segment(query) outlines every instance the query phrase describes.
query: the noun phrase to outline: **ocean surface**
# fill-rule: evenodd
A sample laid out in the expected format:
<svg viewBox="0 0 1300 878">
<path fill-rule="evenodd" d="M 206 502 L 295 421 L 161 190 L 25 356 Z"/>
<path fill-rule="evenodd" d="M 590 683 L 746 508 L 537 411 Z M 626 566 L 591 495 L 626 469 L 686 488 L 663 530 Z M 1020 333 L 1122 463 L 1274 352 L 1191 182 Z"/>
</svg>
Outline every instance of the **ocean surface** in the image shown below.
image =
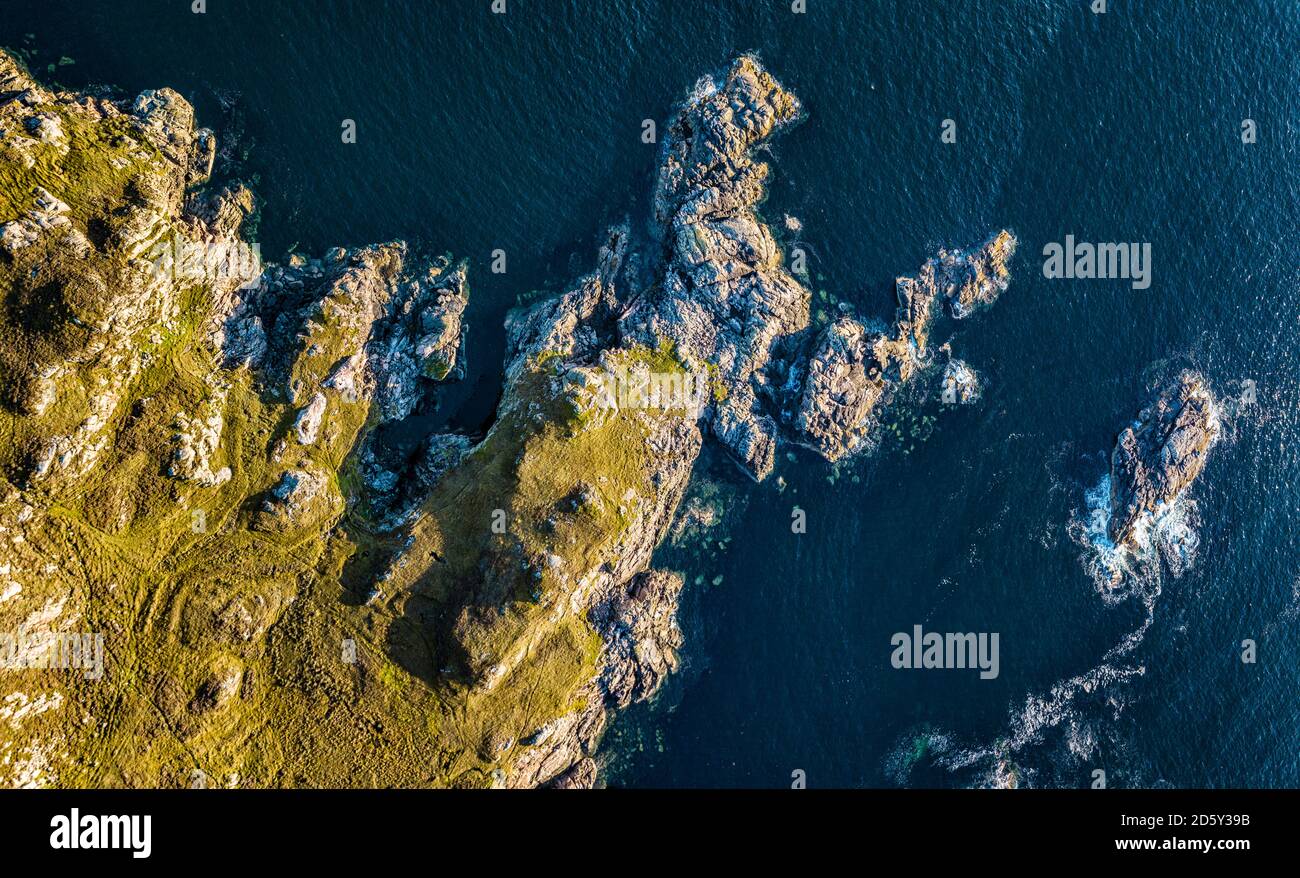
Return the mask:
<svg viewBox="0 0 1300 878">
<path fill-rule="evenodd" d="M 726 528 L 705 548 L 665 544 L 658 561 L 686 574 L 684 668 L 655 703 L 620 716 L 606 740 L 611 786 L 785 787 L 802 771 L 809 787 L 986 785 L 1011 772 L 1033 786 L 1091 786 L 1101 769 L 1109 786 L 1300 787 L 1300 5 L 1293 0 L 1113 0 L 1100 16 L 1083 0 L 807 0 L 807 14 L 792 14 L 789 0 L 508 0 L 506 15 L 491 15 L 488 0 L 210 0 L 200 16 L 187 0 L 0 0 L 0 45 L 26 50 L 33 69 L 67 86 L 174 87 L 194 100 L 202 123 L 240 136 L 238 154 L 265 207 L 256 234 L 266 257 L 403 238 L 472 261 L 468 377 L 443 399 L 433 426 L 478 430 L 491 418 L 501 381 L 502 317 L 521 295 L 560 288 L 591 267 L 604 228 L 627 215 L 644 222 L 658 147 L 641 143 L 642 119 L 665 120 L 700 77 L 751 50 L 805 103 L 808 120 L 773 143 L 769 221 L 796 216 L 812 274 L 819 308 L 846 301 L 863 318 L 892 319 L 894 277 L 914 271 L 939 248 L 977 244 L 1004 226 L 1020 237 L 1011 286 L 994 308 L 958 325 L 952 348 L 985 382 L 981 403 L 953 410 L 918 392 L 891 412 L 904 437 L 836 471 L 806 451 L 781 456 L 773 478 L 755 486 L 718 453 L 700 460 L 701 486 L 729 500 Z M 1157 384 L 1188 366 L 1202 369 L 1222 403 L 1225 433 L 1186 502 L 1167 521 L 1162 558 L 1108 588 L 1092 507 L 1115 439 Z M 1138 291 L 1126 280 L 1046 280 L 1041 250 L 1069 234 L 1079 241 L 1151 243 L 1152 286 Z M 897 670 L 890 664 L 892 634 L 925 631 L 999 633 L 1000 674 L 986 681 L 974 670 Z M 807 533 L 790 532 L 793 505 L 807 512 Z M 342 119 L 356 120 L 357 144 L 341 144 Z M 488 271 L 496 248 L 508 252 L 507 274 Z M 957 143 L 941 142 L 943 119 L 956 121 Z M 1256 142 L 1242 143 L 1243 119 L 1255 121 Z M 1256 642 L 1257 661 L 1242 662 L 1243 640 Z"/>
</svg>

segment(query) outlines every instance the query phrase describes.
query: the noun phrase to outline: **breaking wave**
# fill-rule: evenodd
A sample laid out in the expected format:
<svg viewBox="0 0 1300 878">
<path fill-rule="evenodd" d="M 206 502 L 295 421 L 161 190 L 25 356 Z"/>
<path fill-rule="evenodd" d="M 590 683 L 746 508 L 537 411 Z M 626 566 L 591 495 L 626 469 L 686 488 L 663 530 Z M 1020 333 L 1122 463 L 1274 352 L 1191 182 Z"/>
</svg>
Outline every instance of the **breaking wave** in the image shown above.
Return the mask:
<svg viewBox="0 0 1300 878">
<path fill-rule="evenodd" d="M 902 737 L 885 760 L 884 773 L 900 786 L 909 783 L 914 769 L 922 762 L 963 778 L 968 785 L 982 787 L 1032 786 L 1043 772 L 1033 766 L 1037 760 L 1028 758 L 1027 751 L 1048 742 L 1048 733 L 1060 726 L 1063 731 L 1048 769 L 1052 775 L 1048 782 L 1060 782 L 1072 768 L 1092 758 L 1099 745 L 1099 728 L 1092 718 L 1100 711 L 1117 721 L 1129 703 L 1121 685 L 1145 674 L 1145 666 L 1132 658 L 1154 619 L 1157 590 L 1145 597 L 1147 613 L 1143 622 L 1107 652 L 1100 664 L 1086 672 L 1055 683 L 1044 693 L 1030 693 L 1021 705 L 1011 710 L 1006 733 L 991 743 L 969 747 L 956 747 L 952 733 L 937 729 L 923 729 Z"/>
<path fill-rule="evenodd" d="M 978 786 L 1016 786 L 1033 783 L 1040 773 L 1033 765 L 1042 762 L 1026 751 L 1046 744 L 1051 729 L 1064 730 L 1044 771 L 1071 784 L 1071 770 L 1089 760 L 1099 747 L 1099 736 L 1110 736 L 1129 700 L 1124 684 L 1145 674 L 1145 667 L 1135 656 L 1153 622 L 1165 571 L 1177 579 L 1194 565 L 1200 545 L 1198 505 L 1185 494 L 1143 515 L 1135 524 L 1132 544 L 1118 545 L 1108 536 L 1111 519 L 1111 478 L 1105 472 L 1091 489 L 1084 491 L 1083 507 L 1073 512 L 1066 529 L 1072 541 L 1082 549 L 1080 561 L 1107 606 L 1136 599 L 1144 611 L 1142 622 L 1109 650 L 1097 665 L 1086 672 L 1054 683 L 1044 694 L 1029 693 L 1022 705 L 1012 708 L 1006 733 L 991 744 L 967 748 L 954 747 L 950 733 L 927 731 L 924 746 L 905 738 L 884 768 L 899 784 L 906 783 L 913 767 L 926 756 L 930 764 L 952 773 L 972 772 L 971 782 Z M 1294 585 L 1294 614 L 1300 614 L 1300 583 Z M 1106 714 L 1111 722 L 1098 724 L 1095 719 Z M 910 763 L 899 755 L 914 754 Z"/>
<path fill-rule="evenodd" d="M 1070 522 L 1069 534 L 1084 550 L 1083 564 L 1107 605 L 1136 598 L 1144 609 L 1142 622 L 1110 648 L 1094 668 L 1054 683 L 1046 692 L 1032 693 L 1010 711 L 1006 732 L 991 743 L 968 747 L 956 746 L 952 733 L 928 728 L 903 737 L 885 760 L 884 772 L 898 784 L 905 785 L 921 762 L 957 776 L 974 787 L 1032 786 L 1047 771 L 1046 782 L 1060 782 L 1074 767 L 1086 762 L 1097 750 L 1102 731 L 1095 720 L 1100 714 L 1118 721 L 1129 702 L 1123 685 L 1145 674 L 1146 668 L 1135 656 L 1154 620 L 1165 567 L 1177 578 L 1194 562 L 1199 542 L 1195 504 L 1185 498 L 1161 508 L 1139 523 L 1135 549 L 1117 546 L 1108 538 L 1110 481 L 1108 475 L 1086 493 L 1084 510 Z M 1044 769 L 1037 769 L 1028 751 L 1046 744 L 1050 731 L 1062 729 L 1053 757 Z"/>
<path fill-rule="evenodd" d="M 1185 495 L 1142 516 L 1135 524 L 1134 541 L 1136 548 L 1126 545 L 1117 545 L 1109 538 L 1111 479 L 1106 473 L 1094 487 L 1085 493 L 1083 509 L 1075 514 L 1067 527 L 1071 539 L 1082 548 L 1081 564 L 1095 585 L 1098 593 L 1107 604 L 1119 603 L 1135 595 L 1157 594 L 1164 569 L 1177 579 L 1193 566 L 1200 546 L 1198 509 L 1196 503 Z"/>
</svg>

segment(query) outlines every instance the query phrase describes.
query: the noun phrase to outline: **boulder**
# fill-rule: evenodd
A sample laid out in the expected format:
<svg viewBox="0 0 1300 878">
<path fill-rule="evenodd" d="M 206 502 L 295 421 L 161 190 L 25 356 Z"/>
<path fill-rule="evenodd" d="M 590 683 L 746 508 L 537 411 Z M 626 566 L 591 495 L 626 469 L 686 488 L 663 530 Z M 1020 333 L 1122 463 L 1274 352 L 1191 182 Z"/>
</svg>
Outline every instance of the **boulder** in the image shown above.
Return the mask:
<svg viewBox="0 0 1300 878">
<path fill-rule="evenodd" d="M 316 442 L 327 405 L 327 398 L 323 393 L 317 392 L 308 404 L 300 410 L 295 420 L 294 429 L 297 440 L 301 445 L 311 445 Z"/>
</svg>

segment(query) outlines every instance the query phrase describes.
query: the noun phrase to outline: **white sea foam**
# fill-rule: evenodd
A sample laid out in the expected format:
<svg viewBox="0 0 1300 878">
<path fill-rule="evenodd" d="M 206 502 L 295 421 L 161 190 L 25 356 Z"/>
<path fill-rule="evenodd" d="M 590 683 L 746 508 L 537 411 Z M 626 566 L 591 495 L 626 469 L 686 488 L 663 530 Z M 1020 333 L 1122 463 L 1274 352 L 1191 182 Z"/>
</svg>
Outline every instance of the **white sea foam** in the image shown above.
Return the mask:
<svg viewBox="0 0 1300 878">
<path fill-rule="evenodd" d="M 719 89 L 718 83 L 711 75 L 704 75 L 698 79 L 685 101 L 684 105 L 689 107 L 700 103 L 715 94 Z"/>
<path fill-rule="evenodd" d="M 1084 537 L 1109 601 L 1118 601 L 1110 574 L 1116 570 L 1128 586 L 1122 597 L 1137 596 L 1146 611 L 1142 622 L 1108 650 L 1096 667 L 1053 684 L 1046 692 L 1027 695 L 1022 705 L 1010 710 L 1007 733 L 991 743 L 968 748 L 954 747 L 951 735 L 930 731 L 931 740 L 943 741 L 943 747 L 929 747 L 926 755 L 935 765 L 951 771 L 978 770 L 977 787 L 1003 786 L 1014 771 L 1010 761 L 1016 754 L 1044 741 L 1046 733 L 1059 725 L 1065 727 L 1065 753 L 1076 762 L 1087 760 L 1097 746 L 1095 711 L 1100 702 L 1116 720 L 1127 704 L 1120 685 L 1145 674 L 1147 668 L 1132 658 L 1156 618 L 1156 605 L 1161 592 L 1160 566 L 1143 561 L 1144 552 L 1133 555 L 1113 544 L 1106 535 L 1109 513 L 1109 478 L 1088 492 L 1088 514 L 1079 527 Z M 1170 509 L 1154 515 L 1143 538 L 1152 549 L 1146 557 L 1164 557 L 1172 551 L 1179 558 L 1195 556 L 1195 527 L 1187 517 L 1187 510 Z M 911 765 L 897 757 L 909 751 L 906 740 L 901 742 L 888 769 L 899 783 L 905 783 Z M 1025 766 L 1014 766 L 1019 787 L 1032 783 L 1035 773 Z M 1091 502 L 1097 498 L 1106 498 L 1104 503 Z M 1080 709 L 1080 696 L 1087 702 Z"/>
<path fill-rule="evenodd" d="M 1135 525 L 1133 545 L 1117 545 L 1109 538 L 1111 480 L 1105 473 L 1093 488 L 1085 492 L 1083 510 L 1076 514 L 1066 530 L 1083 551 L 1081 561 L 1105 602 L 1112 605 L 1136 597 L 1145 608 L 1144 620 L 1106 653 L 1098 665 L 1081 674 L 1057 682 L 1044 694 L 1029 694 L 1021 707 L 1012 710 L 1006 735 L 990 746 L 949 750 L 934 761 L 953 771 L 975 767 L 984 770 L 982 785 L 998 784 L 1007 778 L 1007 758 L 1043 740 L 1046 732 L 1064 723 L 1066 730 L 1065 750 L 1076 762 L 1086 759 L 1096 745 L 1096 729 L 1088 719 L 1080 715 L 1079 698 L 1097 695 L 1116 719 L 1126 704 L 1120 684 L 1144 675 L 1146 667 L 1132 658 L 1153 622 L 1165 569 L 1178 578 L 1194 563 L 1199 545 L 1197 505 L 1185 495 L 1144 515 Z"/>
<path fill-rule="evenodd" d="M 917 762 L 929 759 L 941 762 L 952 746 L 952 739 L 948 734 L 928 726 L 924 726 L 912 730 L 899 738 L 884 760 L 884 773 L 902 787 L 908 782 L 912 769 Z"/>
<path fill-rule="evenodd" d="M 1109 538 L 1111 480 L 1106 473 L 1092 489 L 1085 492 L 1084 507 L 1067 526 L 1070 536 L 1083 550 L 1081 562 L 1104 601 L 1110 604 L 1121 602 L 1136 594 L 1148 594 L 1158 590 L 1163 567 L 1177 578 L 1193 565 L 1199 545 L 1197 504 L 1184 495 L 1150 513 L 1144 513 L 1135 523 L 1133 545 L 1117 545 Z"/>
<path fill-rule="evenodd" d="M 1091 757 L 1097 746 L 1097 728 L 1090 715 L 1080 710 L 1078 703 L 1081 696 L 1095 696 L 1109 707 L 1114 720 L 1124 710 L 1125 700 L 1113 687 L 1146 674 L 1144 665 L 1124 660 L 1140 643 L 1153 618 L 1149 615 L 1143 624 L 1109 651 L 1101 664 L 1083 673 L 1056 683 L 1045 693 L 1028 695 L 1022 706 L 1012 711 L 1006 734 L 990 744 L 966 748 L 953 747 L 951 735 L 937 731 L 929 733 L 930 742 L 942 744 L 928 747 L 925 756 L 935 765 L 955 773 L 970 770 L 976 771 L 974 785 L 983 787 L 1004 786 L 1012 775 L 1020 786 L 1031 785 L 1036 772 L 1016 760 L 1016 755 L 1034 745 L 1043 743 L 1047 732 L 1061 725 L 1065 727 L 1064 750 L 1074 762 L 1082 762 Z M 914 748 L 913 738 L 909 736 L 899 743 L 886 763 L 886 770 L 900 784 L 906 783 L 912 764 L 906 757 Z"/>
</svg>

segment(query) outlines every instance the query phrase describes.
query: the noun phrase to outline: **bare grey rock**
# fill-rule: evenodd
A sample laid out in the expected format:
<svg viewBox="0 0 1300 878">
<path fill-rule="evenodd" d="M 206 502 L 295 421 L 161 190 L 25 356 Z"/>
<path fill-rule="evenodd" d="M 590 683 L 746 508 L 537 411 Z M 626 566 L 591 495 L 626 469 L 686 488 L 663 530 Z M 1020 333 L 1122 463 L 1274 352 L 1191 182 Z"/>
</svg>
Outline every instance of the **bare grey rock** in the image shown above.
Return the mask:
<svg viewBox="0 0 1300 878">
<path fill-rule="evenodd" d="M 520 740 L 522 751 L 505 784 L 514 787 L 534 787 L 547 784 L 560 788 L 589 788 L 596 782 L 596 767 L 591 758 L 609 721 L 610 712 L 654 697 L 668 674 L 677 671 L 682 637 L 676 618 L 682 581 L 676 574 L 646 569 L 622 584 L 608 583 L 595 595 L 587 616 L 603 641 L 598 676 L 584 688 L 579 707 Z"/>
<path fill-rule="evenodd" d="M 615 707 L 624 708 L 633 703 L 646 700 L 655 694 L 666 677 L 679 667 L 677 652 L 684 642 L 677 621 L 678 602 L 683 583 L 676 574 L 650 569 L 635 576 L 627 583 L 610 589 L 598 598 L 587 616 L 604 641 L 600 679 L 607 701 Z"/>
<path fill-rule="evenodd" d="M 509 313 L 506 322 L 507 343 L 506 364 L 507 376 L 513 378 L 525 368 L 529 359 L 545 354 L 573 360 L 590 360 L 614 341 L 612 322 L 618 305 L 616 283 L 622 269 L 629 242 L 629 230 L 625 225 L 611 229 L 599 253 L 597 271 L 578 281 L 573 289 L 557 298 L 547 299 Z"/>
<path fill-rule="evenodd" d="M 66 233 L 73 230 L 68 215 L 71 207 L 42 187 L 37 187 L 32 193 L 32 207 L 24 216 L 4 223 L 0 227 L 0 247 L 12 254 L 37 242 L 44 234 L 53 230 L 60 230 Z"/>
<path fill-rule="evenodd" d="M 858 321 L 843 317 L 824 331 L 809 361 L 802 399 L 794 425 L 827 460 L 835 461 L 855 451 L 865 438 L 871 424 L 870 417 L 885 391 L 885 381 L 874 349 L 881 336 L 870 333 Z"/>
<path fill-rule="evenodd" d="M 295 421 L 294 430 L 298 443 L 305 445 L 310 445 L 316 442 L 327 406 L 327 398 L 323 393 L 317 392 L 308 404 L 300 410 Z"/>
<path fill-rule="evenodd" d="M 395 243 L 333 253 L 325 260 L 296 259 L 288 266 L 270 265 L 253 288 L 235 290 L 219 308 L 210 334 L 228 366 L 246 364 L 260 373 L 264 382 L 273 385 L 286 380 L 298 355 L 337 357 L 326 366 L 319 386 L 336 391 L 347 403 L 375 402 L 381 421 L 401 420 L 412 413 L 433 384 L 459 376 L 464 330 L 461 319 L 468 300 L 465 265 L 451 266 L 444 257 L 431 261 L 412 259 L 405 244 Z M 290 397 L 311 391 L 309 387 L 289 386 Z"/>
<path fill-rule="evenodd" d="M 278 481 L 266 492 L 257 516 L 256 526 L 263 530 L 277 531 L 317 524 L 325 513 L 330 510 L 332 500 L 329 479 L 316 469 L 304 466 L 291 469 L 282 473 Z"/>
<path fill-rule="evenodd" d="M 178 432 L 175 437 L 177 444 L 169 471 L 169 475 L 182 480 L 191 481 L 202 487 L 218 486 L 230 480 L 232 473 L 228 466 L 213 471 L 211 460 L 219 446 L 224 426 L 223 412 L 227 396 L 227 388 L 219 385 L 195 416 L 185 412 L 178 413 L 176 421 Z"/>
<path fill-rule="evenodd" d="M 943 373 L 940 391 L 940 400 L 947 404 L 969 405 L 978 402 L 981 393 L 978 375 L 967 363 L 957 359 L 950 359 Z"/>
<path fill-rule="evenodd" d="M 906 341 L 919 357 L 925 357 L 931 328 L 941 306 L 957 319 L 969 316 L 982 307 L 992 304 L 1008 285 L 1010 280 L 1009 263 L 1018 241 L 1010 231 L 1002 230 L 978 247 L 965 250 L 940 250 L 937 256 L 927 261 L 915 277 L 899 277 L 895 284 L 900 307 L 896 319 L 900 338 Z"/>
<path fill-rule="evenodd" d="M 589 757 L 583 757 L 569 769 L 545 785 L 548 789 L 592 789 L 595 785 L 597 778 L 597 766 L 594 760 Z"/>
</svg>

